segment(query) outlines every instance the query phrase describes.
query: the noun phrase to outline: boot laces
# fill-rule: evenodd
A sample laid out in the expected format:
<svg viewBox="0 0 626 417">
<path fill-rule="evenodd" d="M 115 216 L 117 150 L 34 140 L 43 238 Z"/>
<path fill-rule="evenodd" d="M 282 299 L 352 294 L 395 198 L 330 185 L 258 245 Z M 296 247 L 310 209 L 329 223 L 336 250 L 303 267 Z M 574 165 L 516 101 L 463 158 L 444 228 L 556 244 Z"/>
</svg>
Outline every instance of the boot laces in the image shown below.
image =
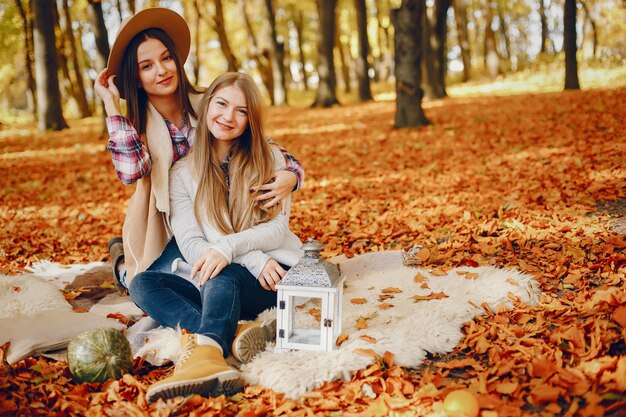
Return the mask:
<svg viewBox="0 0 626 417">
<path fill-rule="evenodd" d="M 178 370 L 183 364 L 191 355 L 193 353 L 194 349 L 197 346 L 196 339 L 194 336 L 188 338 L 187 342 L 185 344 L 181 349 L 178 356 L 178 360 L 175 366 L 175 370 Z"/>
</svg>

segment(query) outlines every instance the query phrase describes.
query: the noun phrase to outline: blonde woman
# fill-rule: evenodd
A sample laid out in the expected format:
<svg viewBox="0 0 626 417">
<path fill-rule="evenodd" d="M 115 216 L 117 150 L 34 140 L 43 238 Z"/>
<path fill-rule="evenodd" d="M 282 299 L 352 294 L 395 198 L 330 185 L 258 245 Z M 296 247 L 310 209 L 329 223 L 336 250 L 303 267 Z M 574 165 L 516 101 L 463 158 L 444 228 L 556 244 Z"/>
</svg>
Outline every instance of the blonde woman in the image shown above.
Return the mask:
<svg viewBox="0 0 626 417">
<path fill-rule="evenodd" d="M 182 255 L 192 269 L 187 279 L 168 273 L 149 271 L 138 274 L 128 287 L 133 300 L 160 325 L 174 328 L 178 326 L 189 332 L 181 340 L 182 353 L 173 374 L 150 387 L 147 394 L 149 400 L 196 393 L 206 395 L 232 394 L 242 389 L 245 383 L 241 373 L 228 365 L 224 359 L 232 348 L 239 319 L 253 320 L 261 311 L 276 305 L 275 286 L 301 255 L 299 239 L 288 229 L 289 199 L 284 213 L 277 207 L 266 208 L 250 190 L 267 182 L 276 170 L 286 163 L 279 149 L 269 143 L 263 131 L 261 96 L 250 76 L 239 73 L 225 73 L 218 77 L 205 92 L 199 113 L 200 117 L 195 144 L 189 155 L 173 168 L 170 175 L 170 221 Z M 246 360 L 257 352 L 248 352 Z"/>
</svg>

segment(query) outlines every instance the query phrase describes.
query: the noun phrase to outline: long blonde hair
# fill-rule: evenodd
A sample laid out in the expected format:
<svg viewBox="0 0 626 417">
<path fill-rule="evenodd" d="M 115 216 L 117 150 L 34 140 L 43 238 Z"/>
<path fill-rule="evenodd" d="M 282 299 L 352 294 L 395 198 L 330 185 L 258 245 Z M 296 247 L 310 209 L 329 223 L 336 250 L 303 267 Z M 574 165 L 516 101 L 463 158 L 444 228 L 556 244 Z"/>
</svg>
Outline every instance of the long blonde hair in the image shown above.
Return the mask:
<svg viewBox="0 0 626 417">
<path fill-rule="evenodd" d="M 274 170 L 274 157 L 263 131 L 262 111 L 263 107 L 260 92 L 251 77 L 243 73 L 227 72 L 217 77 L 206 91 L 202 100 L 198 125 L 195 135 L 195 142 L 190 153 L 194 175 L 198 183 L 195 199 L 194 209 L 195 217 L 200 224 L 205 220 L 226 234 L 235 233 L 269 220 L 278 214 L 279 204 L 268 210 L 263 207 L 263 203 L 257 203 L 255 197 L 259 194 L 250 192 L 250 188 L 259 186 L 271 180 Z M 228 170 L 230 189 L 226 187 L 225 177 L 215 146 L 216 140 L 207 127 L 206 115 L 211 101 L 219 90 L 230 86 L 236 86 L 243 92 L 246 100 L 248 119 L 248 125 L 242 135 L 233 141 L 230 152 L 231 156 Z"/>
</svg>

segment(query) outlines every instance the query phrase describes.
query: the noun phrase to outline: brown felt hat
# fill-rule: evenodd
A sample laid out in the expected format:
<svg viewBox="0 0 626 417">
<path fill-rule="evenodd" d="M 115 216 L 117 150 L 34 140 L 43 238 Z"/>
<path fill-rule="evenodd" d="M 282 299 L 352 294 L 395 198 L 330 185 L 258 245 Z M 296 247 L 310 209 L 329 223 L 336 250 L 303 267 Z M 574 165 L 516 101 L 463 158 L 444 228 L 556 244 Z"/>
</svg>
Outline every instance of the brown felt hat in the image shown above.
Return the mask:
<svg viewBox="0 0 626 417">
<path fill-rule="evenodd" d="M 148 8 L 137 13 L 123 20 L 110 52 L 107 66 L 109 75 L 116 75 L 115 82 L 122 98 L 124 98 L 122 86 L 122 62 L 128 46 L 135 36 L 144 30 L 151 28 L 155 28 L 163 30 L 172 40 L 176 48 L 177 52 L 182 64 L 186 61 L 190 48 L 190 31 L 188 26 L 184 19 L 178 14 L 170 9 L 162 8 Z"/>
</svg>

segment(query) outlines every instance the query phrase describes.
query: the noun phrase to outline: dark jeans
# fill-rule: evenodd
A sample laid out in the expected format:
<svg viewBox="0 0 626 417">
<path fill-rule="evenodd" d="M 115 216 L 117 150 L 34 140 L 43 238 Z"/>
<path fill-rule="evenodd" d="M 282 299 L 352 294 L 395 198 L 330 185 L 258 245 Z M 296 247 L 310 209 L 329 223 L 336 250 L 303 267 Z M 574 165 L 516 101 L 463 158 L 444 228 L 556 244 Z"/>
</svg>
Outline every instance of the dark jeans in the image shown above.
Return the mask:
<svg viewBox="0 0 626 417">
<path fill-rule="evenodd" d="M 172 328 L 180 327 L 192 333 L 205 335 L 212 338 L 222 347 L 224 356 L 228 355 L 239 319 L 252 320 L 261 312 L 276 305 L 277 296 L 276 292 L 263 289 L 254 276 L 245 268 L 237 264 L 231 264 L 226 267 L 214 278 L 207 281 L 199 290 L 191 282 L 171 273 L 148 270 L 137 275 L 130 281 L 129 292 L 134 302 L 160 325 Z"/>
<path fill-rule="evenodd" d="M 177 245 L 175 238 L 173 236 L 157 259 L 145 270 L 147 271 L 151 271 L 171 273 L 172 269 L 172 264 L 175 259 L 180 258 L 184 259 Z M 123 267 L 120 273 L 120 281 L 124 286 L 128 288 L 126 267 Z"/>
<path fill-rule="evenodd" d="M 171 273 L 172 269 L 172 264 L 175 259 L 180 258 L 184 259 L 177 245 L 176 241 L 173 236 L 171 239 L 163 250 L 161 254 L 146 270 L 147 271 L 162 272 Z"/>
</svg>

